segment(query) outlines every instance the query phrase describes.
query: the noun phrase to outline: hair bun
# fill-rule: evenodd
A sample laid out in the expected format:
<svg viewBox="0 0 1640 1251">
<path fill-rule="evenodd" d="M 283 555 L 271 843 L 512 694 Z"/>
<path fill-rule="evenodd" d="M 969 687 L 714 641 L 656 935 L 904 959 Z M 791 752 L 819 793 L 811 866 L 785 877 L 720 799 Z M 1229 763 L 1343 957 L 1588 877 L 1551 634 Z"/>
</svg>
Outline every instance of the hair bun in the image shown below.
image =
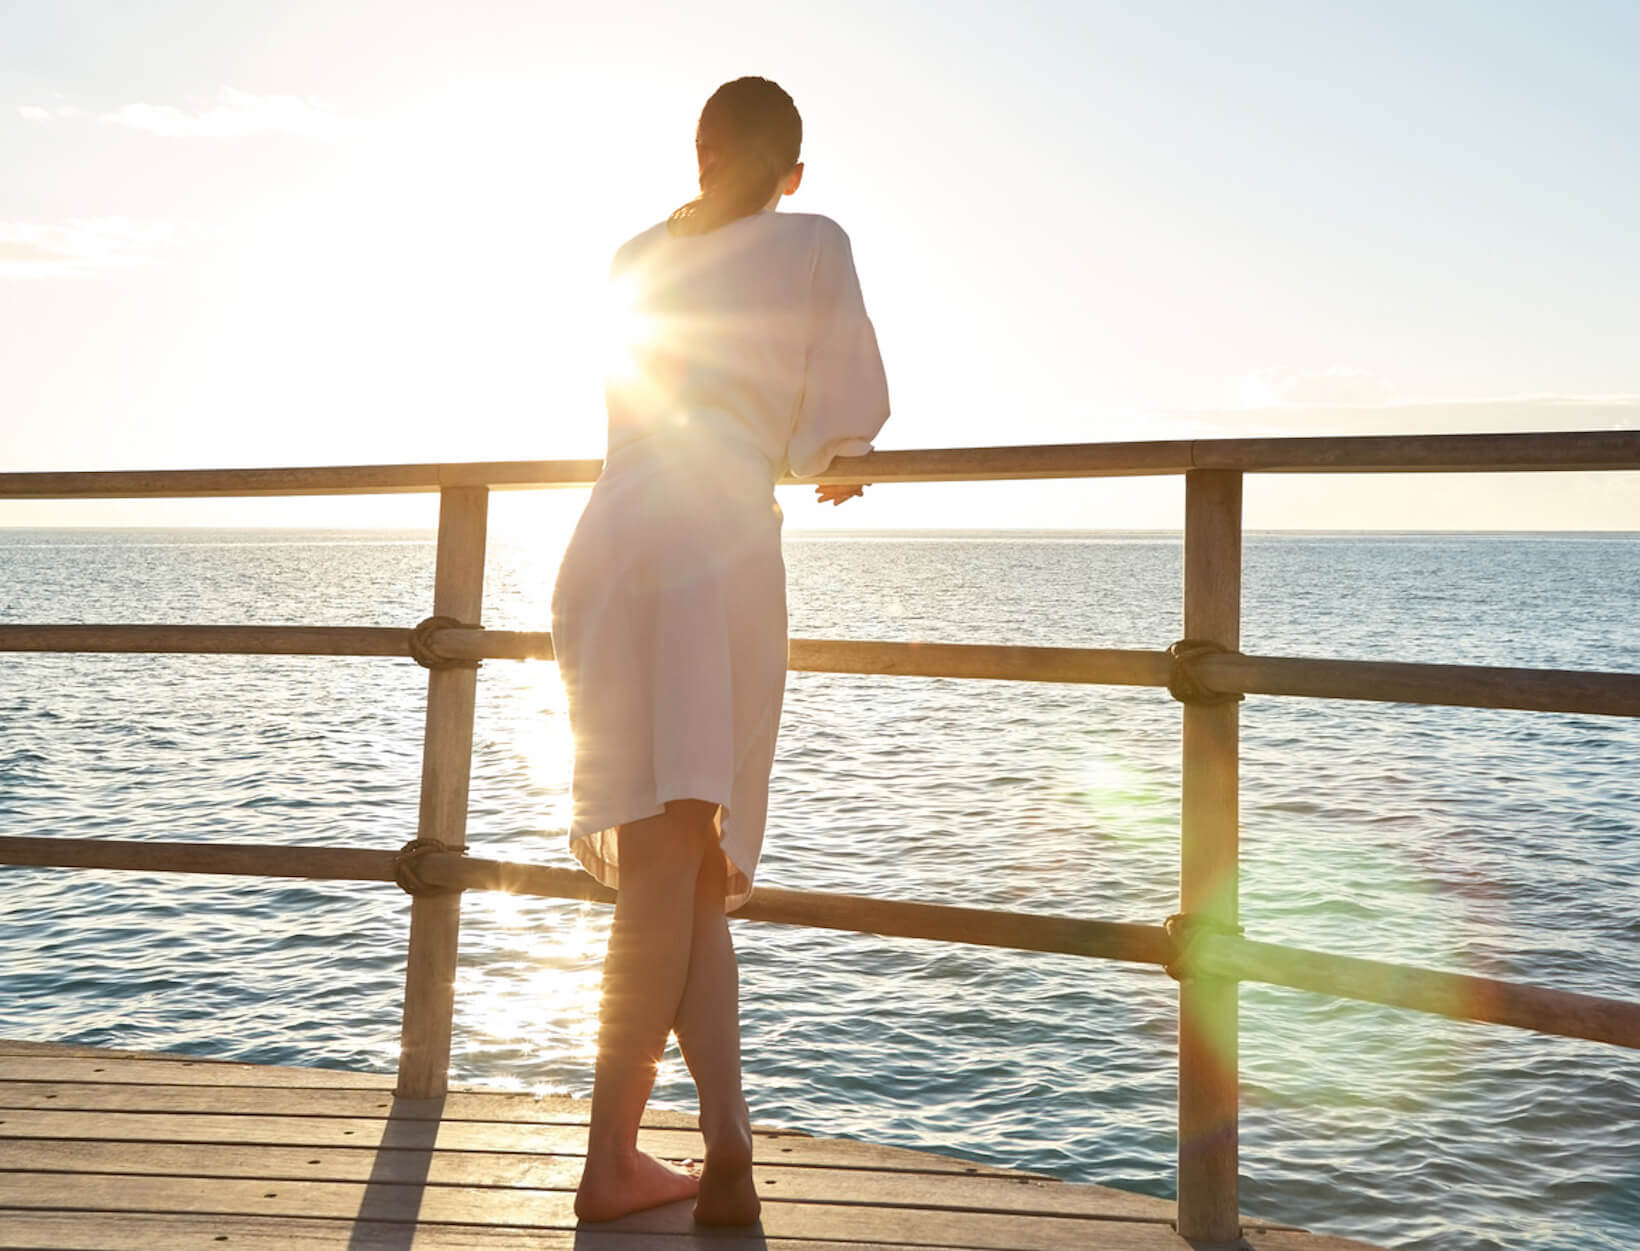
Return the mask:
<svg viewBox="0 0 1640 1251">
<path fill-rule="evenodd" d="M 696 145 L 702 195 L 672 213 L 669 224 L 674 233 L 704 233 L 739 218 L 758 212 L 773 196 L 783 175 L 799 162 L 803 123 L 792 99 L 778 84 L 760 77 L 744 77 L 721 85 L 706 102 L 697 125 Z"/>
</svg>

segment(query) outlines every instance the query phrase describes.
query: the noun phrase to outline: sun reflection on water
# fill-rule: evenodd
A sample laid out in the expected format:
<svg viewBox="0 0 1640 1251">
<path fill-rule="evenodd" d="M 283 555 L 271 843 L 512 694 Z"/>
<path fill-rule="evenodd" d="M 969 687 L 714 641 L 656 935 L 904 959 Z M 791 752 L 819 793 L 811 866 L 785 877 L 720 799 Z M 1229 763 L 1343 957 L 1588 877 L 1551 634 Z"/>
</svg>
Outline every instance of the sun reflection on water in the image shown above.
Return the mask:
<svg viewBox="0 0 1640 1251">
<path fill-rule="evenodd" d="M 607 942 L 608 911 L 578 902 L 526 899 L 494 892 L 472 893 L 467 902 L 476 960 L 458 974 L 457 1003 L 464 1019 L 461 1033 L 469 1056 L 483 1055 L 508 1061 L 486 1068 L 530 1072 L 535 1076 L 530 1088 L 541 1093 L 586 1093 L 584 1088 L 553 1081 L 543 1070 L 589 1083 L 597 1042 L 602 955 Z"/>
</svg>

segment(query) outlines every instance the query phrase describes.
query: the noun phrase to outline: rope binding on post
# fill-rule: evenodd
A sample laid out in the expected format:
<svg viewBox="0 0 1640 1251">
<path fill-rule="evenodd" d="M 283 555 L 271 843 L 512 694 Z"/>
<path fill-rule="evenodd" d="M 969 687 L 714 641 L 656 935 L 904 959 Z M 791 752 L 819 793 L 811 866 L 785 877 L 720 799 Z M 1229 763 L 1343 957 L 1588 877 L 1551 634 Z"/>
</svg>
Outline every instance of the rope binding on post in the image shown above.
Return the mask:
<svg viewBox="0 0 1640 1251">
<path fill-rule="evenodd" d="M 1246 697 L 1241 693 L 1216 691 L 1204 685 L 1195 674 L 1191 662 L 1202 656 L 1228 653 L 1232 650 L 1209 640 L 1183 639 L 1170 645 L 1166 651 L 1172 662 L 1167 687 L 1171 695 L 1181 703 L 1203 706 L 1210 706 L 1241 701 Z"/>
<path fill-rule="evenodd" d="M 1162 926 L 1174 945 L 1174 958 L 1163 966 L 1166 973 L 1176 981 L 1192 975 L 1190 968 L 1196 947 L 1204 935 L 1244 936 L 1244 927 L 1227 925 L 1203 914 L 1176 913 L 1168 916 Z"/>
<path fill-rule="evenodd" d="M 427 617 L 411 631 L 408 644 L 411 656 L 422 666 L 429 669 L 469 668 L 476 669 L 480 662 L 475 659 L 460 659 L 451 657 L 439 651 L 434 643 L 433 636 L 436 631 L 447 628 L 466 629 L 481 628 L 449 616 L 436 615 Z"/>
<path fill-rule="evenodd" d="M 428 882 L 420 876 L 416 863 L 428 854 L 456 852 L 465 856 L 466 848 L 455 849 L 438 839 L 418 837 L 407 842 L 401 847 L 394 860 L 394 875 L 397 886 L 413 896 L 445 895 L 458 892 L 459 888 L 452 888 Z"/>
</svg>

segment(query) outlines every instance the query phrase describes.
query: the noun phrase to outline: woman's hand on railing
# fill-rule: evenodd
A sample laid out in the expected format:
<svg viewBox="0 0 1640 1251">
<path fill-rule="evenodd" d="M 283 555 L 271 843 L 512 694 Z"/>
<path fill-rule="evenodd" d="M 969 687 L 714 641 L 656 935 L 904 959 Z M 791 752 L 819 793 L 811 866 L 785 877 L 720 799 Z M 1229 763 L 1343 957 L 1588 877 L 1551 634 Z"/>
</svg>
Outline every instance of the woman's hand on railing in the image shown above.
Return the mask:
<svg viewBox="0 0 1640 1251">
<path fill-rule="evenodd" d="M 848 499 L 861 496 L 867 484 L 825 484 L 816 486 L 817 500 L 822 503 L 829 502 L 836 506 Z"/>
</svg>

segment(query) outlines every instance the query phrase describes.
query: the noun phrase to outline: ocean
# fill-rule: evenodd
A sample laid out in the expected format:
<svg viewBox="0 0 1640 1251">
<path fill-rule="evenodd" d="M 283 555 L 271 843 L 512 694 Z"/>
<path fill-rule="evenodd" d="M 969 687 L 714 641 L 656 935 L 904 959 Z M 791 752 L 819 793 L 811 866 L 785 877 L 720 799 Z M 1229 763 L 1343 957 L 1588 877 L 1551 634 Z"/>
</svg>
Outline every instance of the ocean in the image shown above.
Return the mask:
<svg viewBox="0 0 1640 1251">
<path fill-rule="evenodd" d="M 1617 718 L 1255 697 L 1242 704 L 1242 916 L 1255 939 L 1635 999 L 1640 984 L 1640 722 Z M 1173 1185 L 1175 989 L 1161 972 L 1089 960 L 738 923 L 748 1088 L 757 1121 L 929 1150 L 1166 1196 Z M 760 884 L 1150 923 L 1177 909 L 1179 707 L 1159 690 L 792 673 Z M 1617 1251 L 1640 1237 L 1640 1057 L 1630 1051 L 1248 984 L 1242 990 L 1242 1206 L 1255 1214 L 1403 1249 Z M 0 655 L 0 830 L 12 835 L 397 847 L 415 833 L 426 675 L 410 661 L 353 658 Z M 395 1065 L 408 907 L 395 886 L 0 868 L 0 1036 L 390 1072 Z M 1250 653 L 1640 671 L 1640 535 L 1253 534 L 1246 541 L 1243 648 Z M 1177 534 L 788 534 L 791 629 L 795 636 L 1160 648 L 1179 636 L 1182 545 Z M 434 549 L 424 532 L 0 530 L 0 621 L 413 625 L 430 611 Z M 459 1081 L 582 1095 L 589 1093 L 605 908 L 471 893 L 464 906 L 453 1067 Z M 480 670 L 469 841 L 476 854 L 563 866 L 570 740 L 555 666 L 492 660 Z M 486 625 L 542 630 L 561 539 L 495 531 L 487 570 Z M 656 1101 L 689 1109 L 693 1092 L 674 1053 L 663 1068 Z"/>
</svg>

